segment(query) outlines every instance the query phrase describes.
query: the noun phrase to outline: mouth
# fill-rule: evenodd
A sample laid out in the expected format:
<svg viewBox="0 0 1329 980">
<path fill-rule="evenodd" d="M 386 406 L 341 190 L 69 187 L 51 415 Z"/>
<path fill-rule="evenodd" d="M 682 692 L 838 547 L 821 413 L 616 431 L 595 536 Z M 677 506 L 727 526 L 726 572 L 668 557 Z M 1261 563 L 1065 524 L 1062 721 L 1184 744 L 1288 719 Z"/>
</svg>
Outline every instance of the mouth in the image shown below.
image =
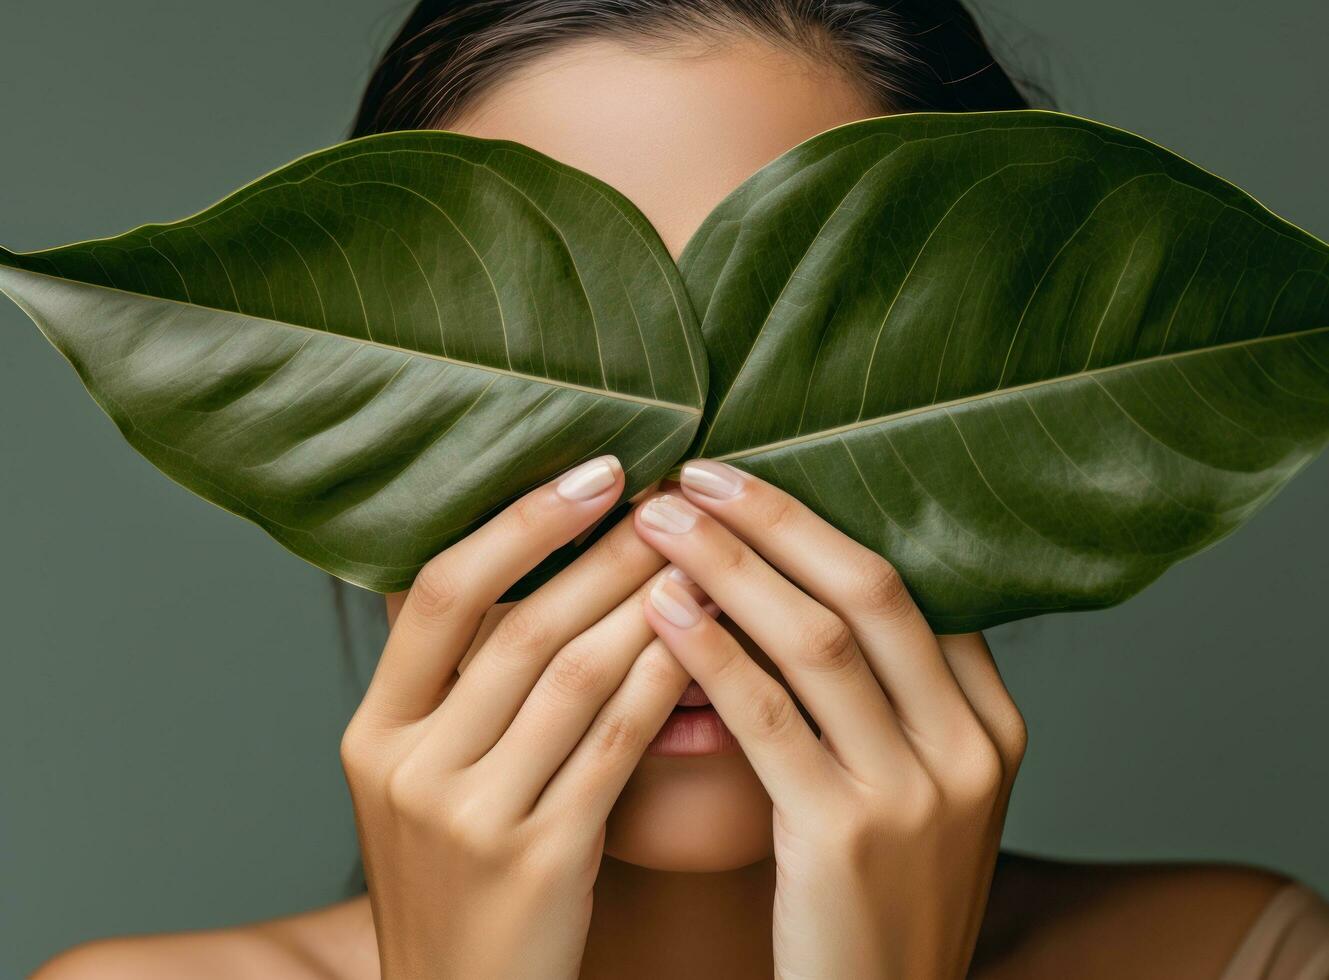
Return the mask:
<svg viewBox="0 0 1329 980">
<path fill-rule="evenodd" d="M 709 699 L 700 685 L 693 680 L 684 692 L 648 748 L 648 754 L 672 757 L 713 755 L 736 749 L 738 743 L 711 704 Z"/>
</svg>

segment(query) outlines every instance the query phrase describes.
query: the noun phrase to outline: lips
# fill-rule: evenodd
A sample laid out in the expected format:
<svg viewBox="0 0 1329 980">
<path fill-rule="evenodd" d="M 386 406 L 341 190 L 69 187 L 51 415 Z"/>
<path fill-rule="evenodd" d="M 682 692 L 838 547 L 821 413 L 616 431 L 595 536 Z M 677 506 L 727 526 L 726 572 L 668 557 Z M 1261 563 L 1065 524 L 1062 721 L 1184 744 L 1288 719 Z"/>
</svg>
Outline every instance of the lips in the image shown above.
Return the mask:
<svg viewBox="0 0 1329 980">
<path fill-rule="evenodd" d="M 688 686 L 680 697 L 677 703 L 677 707 L 697 707 L 710 705 L 711 701 L 699 684 L 695 680 L 690 682 Z"/>
<path fill-rule="evenodd" d="M 692 757 L 713 755 L 738 749 L 737 741 L 713 707 L 702 686 L 693 679 L 682 694 L 676 705 L 647 749 L 648 754 L 660 756 Z M 704 594 L 699 594 L 698 599 L 704 610 L 711 616 L 719 615 L 719 607 Z M 674 481 L 663 481 L 660 488 L 667 489 L 678 486 Z"/>
<path fill-rule="evenodd" d="M 736 749 L 737 743 L 699 684 L 694 681 L 684 691 L 677 704 L 648 748 L 648 754 L 660 756 L 691 757 L 712 755 Z"/>
</svg>

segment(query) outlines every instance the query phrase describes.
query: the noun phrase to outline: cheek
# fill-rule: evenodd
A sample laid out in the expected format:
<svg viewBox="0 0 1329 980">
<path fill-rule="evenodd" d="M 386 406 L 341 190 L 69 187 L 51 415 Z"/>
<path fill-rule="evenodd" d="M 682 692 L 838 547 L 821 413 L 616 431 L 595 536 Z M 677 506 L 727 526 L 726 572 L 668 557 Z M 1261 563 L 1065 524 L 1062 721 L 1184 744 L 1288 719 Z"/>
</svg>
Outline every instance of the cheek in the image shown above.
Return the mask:
<svg viewBox="0 0 1329 980">
<path fill-rule="evenodd" d="M 649 756 L 643 759 L 626 786 L 608 820 L 605 850 L 610 856 L 627 863 L 656 870 L 701 872 L 722 871 L 747 866 L 771 856 L 771 802 L 744 756 L 738 751 L 714 756 L 688 758 Z"/>
</svg>

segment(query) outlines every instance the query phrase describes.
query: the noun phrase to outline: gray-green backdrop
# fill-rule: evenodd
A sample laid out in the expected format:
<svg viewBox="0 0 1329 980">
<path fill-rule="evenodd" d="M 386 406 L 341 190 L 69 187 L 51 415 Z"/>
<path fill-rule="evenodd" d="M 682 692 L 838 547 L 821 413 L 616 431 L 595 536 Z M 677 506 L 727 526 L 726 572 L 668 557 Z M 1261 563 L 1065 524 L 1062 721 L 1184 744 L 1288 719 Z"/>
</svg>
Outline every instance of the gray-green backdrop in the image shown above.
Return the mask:
<svg viewBox="0 0 1329 980">
<path fill-rule="evenodd" d="M 357 693 L 341 662 L 328 581 L 249 526 L 181 490 L 128 449 L 65 364 L 15 307 L 0 303 L 0 977 L 20 975 L 60 948 L 88 937 L 233 923 L 298 910 L 343 895 L 354 858 L 353 827 L 337 761 L 337 739 Z M 1246 528 L 1118 610 L 1013 624 L 991 637 L 1032 733 L 1008 828 L 1010 846 L 1046 854 L 1101 859 L 1223 859 L 1271 866 L 1329 890 L 1329 651 L 1323 624 L 1329 575 L 1329 458 L 1320 460 Z M 4 0 L 0 19 L 0 242 L 22 250 L 115 233 L 145 221 L 181 218 L 298 154 L 339 140 L 374 55 L 407 9 L 395 0 L 233 0 L 220 4 L 164 0 Z M 981 8 L 1014 57 L 1050 83 L 1062 108 L 1141 132 L 1250 190 L 1274 210 L 1322 237 L 1329 237 L 1329 75 L 1324 62 L 1329 8 L 1322 0 L 1116 0 L 986 0 Z"/>
</svg>

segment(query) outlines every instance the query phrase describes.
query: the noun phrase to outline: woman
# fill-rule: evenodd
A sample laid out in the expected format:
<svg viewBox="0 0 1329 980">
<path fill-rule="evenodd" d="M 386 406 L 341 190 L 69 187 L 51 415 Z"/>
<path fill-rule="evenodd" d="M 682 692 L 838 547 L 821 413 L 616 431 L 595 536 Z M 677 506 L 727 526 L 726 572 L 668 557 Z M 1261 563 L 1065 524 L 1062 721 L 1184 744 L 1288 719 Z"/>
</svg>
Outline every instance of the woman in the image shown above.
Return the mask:
<svg viewBox="0 0 1329 980">
<path fill-rule="evenodd" d="M 624 487 L 617 459 L 593 460 L 530 493 L 424 568 L 409 593 L 388 597 L 389 636 L 371 685 L 343 740 L 369 894 L 326 909 L 237 929 L 92 943 L 55 959 L 39 973 L 44 980 L 90 977 L 539 977 L 800 977 L 856 978 L 1329 977 L 1329 909 L 1309 892 L 1269 874 L 1229 867 L 1065 867 L 997 855 L 1007 799 L 1024 750 L 1025 730 L 981 636 L 934 636 L 893 569 L 777 489 L 719 463 L 695 460 L 552 581 L 515 606 L 498 603 L 508 587 L 552 550 L 579 536 L 610 511 Z M 958 3 L 843 0 L 458 0 L 420 3 L 372 78 L 356 132 L 436 127 L 530 145 L 617 186 L 643 210 L 676 256 L 705 215 L 744 178 L 796 143 L 835 125 L 898 111 L 1014 109 L 1027 104 Z"/>
</svg>

